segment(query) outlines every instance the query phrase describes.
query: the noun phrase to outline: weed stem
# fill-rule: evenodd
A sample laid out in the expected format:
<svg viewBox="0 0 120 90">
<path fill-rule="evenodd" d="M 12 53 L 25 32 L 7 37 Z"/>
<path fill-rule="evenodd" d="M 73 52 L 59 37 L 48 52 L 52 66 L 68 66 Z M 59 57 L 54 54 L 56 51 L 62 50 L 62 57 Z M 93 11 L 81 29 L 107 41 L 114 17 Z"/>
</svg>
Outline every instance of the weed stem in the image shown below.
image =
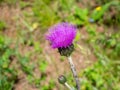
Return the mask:
<svg viewBox="0 0 120 90">
<path fill-rule="evenodd" d="M 72 57 L 70 56 L 69 55 L 68 59 L 71 69 L 72 72 L 76 83 L 77 90 L 80 90 L 80 85 L 79 78 L 78 78 L 76 70 L 72 60 Z"/>
<path fill-rule="evenodd" d="M 72 88 L 71 87 L 66 81 L 65 86 L 70 90 L 75 90 Z"/>
</svg>

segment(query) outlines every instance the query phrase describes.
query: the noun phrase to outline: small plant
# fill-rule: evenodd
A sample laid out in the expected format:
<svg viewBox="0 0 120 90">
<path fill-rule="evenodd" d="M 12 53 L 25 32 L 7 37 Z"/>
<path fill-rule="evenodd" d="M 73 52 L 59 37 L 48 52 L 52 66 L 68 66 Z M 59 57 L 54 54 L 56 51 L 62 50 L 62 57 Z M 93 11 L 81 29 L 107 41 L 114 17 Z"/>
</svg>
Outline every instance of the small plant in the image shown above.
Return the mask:
<svg viewBox="0 0 120 90">
<path fill-rule="evenodd" d="M 0 31 L 5 29 L 6 27 L 6 23 L 5 22 L 0 20 Z"/>
<path fill-rule="evenodd" d="M 3 90 L 1 89 L 7 90 L 11 90 L 13 87 L 13 85 L 17 78 L 17 74 L 15 69 L 11 67 L 10 66 L 10 59 L 11 61 L 10 57 L 15 54 L 14 51 L 15 53 L 14 49 L 10 49 L 9 47 L 9 43 L 6 43 L 6 41 L 5 37 L 1 35 L 0 38 L 0 78 L 1 76 L 0 81 L 0 89 Z"/>
<path fill-rule="evenodd" d="M 80 85 L 79 78 L 78 78 L 76 70 L 72 60 L 71 56 L 70 56 L 74 49 L 73 41 L 76 35 L 76 31 L 77 33 L 76 29 L 77 29 L 74 25 L 67 23 L 61 23 L 59 24 L 58 24 L 54 26 L 49 29 L 49 33 L 46 37 L 48 41 L 49 40 L 51 44 L 52 48 L 57 48 L 60 54 L 60 55 L 68 57 L 68 59 L 70 66 L 72 72 L 76 83 L 76 89 L 79 90 L 80 90 Z M 71 88 L 68 89 L 72 90 Z"/>
<path fill-rule="evenodd" d="M 54 6 L 54 8 L 50 6 L 52 5 L 50 4 L 54 5 L 54 1 L 52 4 L 51 1 L 47 0 L 38 0 L 34 2 L 32 10 L 33 10 L 34 17 L 37 22 L 38 22 L 40 27 L 44 30 L 45 29 L 49 26 L 50 26 L 55 23 L 59 21 L 60 21 L 60 19 L 58 15 L 56 13 L 55 7 L 56 8 L 58 7 Z"/>
</svg>

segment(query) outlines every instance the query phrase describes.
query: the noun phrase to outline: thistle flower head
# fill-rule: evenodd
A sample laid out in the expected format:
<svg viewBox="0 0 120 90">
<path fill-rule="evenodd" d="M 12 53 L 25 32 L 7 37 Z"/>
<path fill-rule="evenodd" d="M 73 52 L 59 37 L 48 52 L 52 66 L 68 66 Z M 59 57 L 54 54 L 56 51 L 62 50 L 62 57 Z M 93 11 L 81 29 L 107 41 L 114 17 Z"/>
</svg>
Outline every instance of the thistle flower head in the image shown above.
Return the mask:
<svg viewBox="0 0 120 90">
<path fill-rule="evenodd" d="M 50 41 L 52 48 L 60 48 L 65 47 L 63 48 L 67 47 L 72 44 L 73 41 L 76 35 L 76 28 L 77 30 L 76 26 L 75 26 L 71 24 L 67 23 L 63 22 L 65 23 L 60 23 L 56 25 L 55 25 L 49 29 L 49 33 L 47 34 L 46 39 Z"/>
</svg>

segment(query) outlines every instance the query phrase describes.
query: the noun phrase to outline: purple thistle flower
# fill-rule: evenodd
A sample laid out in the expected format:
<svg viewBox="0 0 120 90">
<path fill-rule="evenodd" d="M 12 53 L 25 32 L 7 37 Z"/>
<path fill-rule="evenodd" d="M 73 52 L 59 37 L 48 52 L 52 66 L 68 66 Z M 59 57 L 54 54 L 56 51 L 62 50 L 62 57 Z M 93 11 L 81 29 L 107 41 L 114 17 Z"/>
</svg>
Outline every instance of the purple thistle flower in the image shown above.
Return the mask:
<svg viewBox="0 0 120 90">
<path fill-rule="evenodd" d="M 52 48 L 60 48 L 65 47 L 65 48 L 72 44 L 73 41 L 76 35 L 76 30 L 77 30 L 76 26 L 73 25 L 68 23 L 62 22 L 64 23 L 60 23 L 56 25 L 55 25 L 49 29 L 49 33 L 47 34 L 46 39 L 50 41 Z"/>
</svg>

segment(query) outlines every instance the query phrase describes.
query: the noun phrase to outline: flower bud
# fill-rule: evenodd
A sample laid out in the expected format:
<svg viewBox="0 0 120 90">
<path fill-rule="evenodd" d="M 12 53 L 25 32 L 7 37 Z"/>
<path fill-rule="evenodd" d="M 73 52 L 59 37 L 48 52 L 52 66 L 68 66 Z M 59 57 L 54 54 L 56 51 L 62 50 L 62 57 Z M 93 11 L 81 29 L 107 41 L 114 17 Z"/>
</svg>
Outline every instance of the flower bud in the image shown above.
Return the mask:
<svg viewBox="0 0 120 90">
<path fill-rule="evenodd" d="M 60 84 L 65 84 L 67 80 L 65 76 L 63 75 L 62 75 L 58 77 L 58 80 Z"/>
</svg>

